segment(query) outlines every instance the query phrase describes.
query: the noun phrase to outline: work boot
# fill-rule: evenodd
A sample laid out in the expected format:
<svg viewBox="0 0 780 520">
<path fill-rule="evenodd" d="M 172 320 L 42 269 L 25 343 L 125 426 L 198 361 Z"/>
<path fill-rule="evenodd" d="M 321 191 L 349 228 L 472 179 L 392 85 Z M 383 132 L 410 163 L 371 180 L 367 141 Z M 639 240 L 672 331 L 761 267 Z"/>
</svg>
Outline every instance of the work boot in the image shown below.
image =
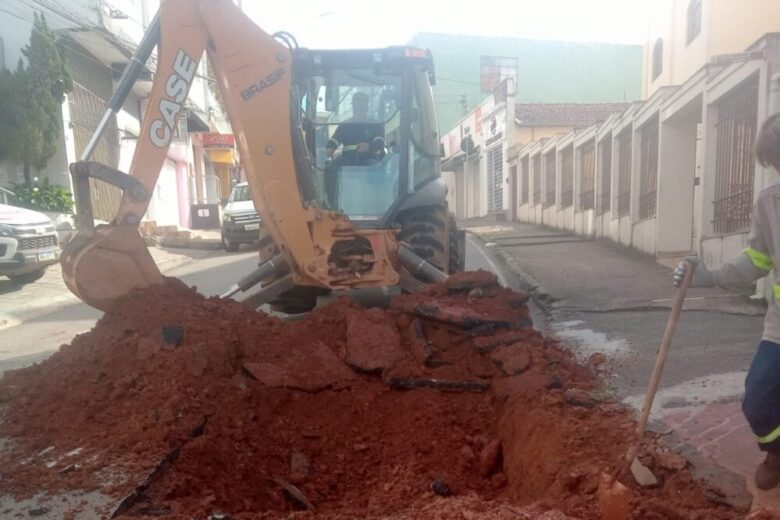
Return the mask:
<svg viewBox="0 0 780 520">
<path fill-rule="evenodd" d="M 767 453 L 766 459 L 759 465 L 756 471 L 754 479 L 757 487 L 762 490 L 770 490 L 780 485 L 780 454 Z"/>
</svg>

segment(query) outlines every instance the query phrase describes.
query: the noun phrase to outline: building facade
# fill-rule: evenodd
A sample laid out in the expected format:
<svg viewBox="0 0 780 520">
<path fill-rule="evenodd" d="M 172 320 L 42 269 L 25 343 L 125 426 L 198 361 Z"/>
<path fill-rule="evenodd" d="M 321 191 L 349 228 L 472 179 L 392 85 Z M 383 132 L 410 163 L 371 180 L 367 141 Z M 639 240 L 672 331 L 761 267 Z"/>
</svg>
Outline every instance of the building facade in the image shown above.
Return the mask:
<svg viewBox="0 0 780 520">
<path fill-rule="evenodd" d="M 685 254 L 699 253 L 708 265 L 716 266 L 740 253 L 746 246 L 754 201 L 763 188 L 778 181 L 775 173 L 758 165 L 753 157 L 756 135 L 765 118 L 780 111 L 780 34 L 768 33 L 746 48 L 727 56 L 722 54 L 705 64 L 678 86 L 666 85 L 655 88 L 651 96 L 599 124 L 545 141 L 535 141 L 520 149 L 514 163 L 522 175 L 537 179 L 535 168 L 539 158 L 554 153 L 560 158 L 572 141 L 574 146 L 574 226 L 543 209 L 550 198 L 541 201 L 536 197 L 533 184 L 516 198 L 522 202 L 515 211 L 519 220 L 538 223 L 596 237 L 604 237 L 654 256 L 661 262 L 672 266 Z M 569 180 L 559 176 L 553 191 L 559 206 Z"/>
<path fill-rule="evenodd" d="M 643 81 L 645 96 L 649 97 L 660 87 L 682 85 L 706 64 L 718 60 L 719 56 L 743 52 L 765 34 L 780 31 L 780 2 L 761 0 L 652 0 L 650 13 L 649 28 L 644 49 Z"/>
<path fill-rule="evenodd" d="M 520 168 L 515 159 L 520 149 L 529 143 L 553 138 L 606 119 L 612 114 L 622 111 L 627 105 L 623 103 L 607 103 L 579 104 L 575 103 L 537 104 L 516 102 L 512 79 L 505 79 L 494 93 L 458 122 L 442 139 L 444 158 L 442 165 L 443 176 L 449 185 L 450 207 L 458 218 L 471 218 L 489 215 L 502 219 L 516 219 L 519 215 L 518 211 L 526 203 L 529 196 L 528 190 L 520 187 L 530 183 L 527 171 Z M 573 187 L 566 184 L 562 194 L 567 214 L 572 204 L 565 202 L 573 195 Z M 565 161 L 561 162 L 567 167 L 575 165 L 565 153 Z M 564 173 L 562 179 L 569 179 Z"/>
<path fill-rule="evenodd" d="M 159 7 L 159 0 L 73 0 L 55 3 L 39 0 L 10 0 L 2 5 L 8 15 L 0 18 L 0 65 L 14 66 L 21 56 L 21 50 L 29 41 L 34 11 L 45 15 L 50 28 L 54 30 L 63 49 L 75 85 L 62 106 L 62 130 L 57 152 L 44 170 L 34 175 L 73 190 L 67 166 L 80 157 L 104 113 L 115 84 Z M 191 227 L 192 205 L 207 203 L 216 204 L 229 195 L 230 176 L 235 174 L 235 154 L 232 148 L 228 151 L 203 146 L 202 134 L 231 134 L 209 85 L 207 59 L 200 63 L 192 84 L 184 115 L 179 122 L 145 218 L 161 226 Z M 121 171 L 129 172 L 148 96 L 151 90 L 155 59 L 153 55 L 146 71 L 133 88 L 120 111 L 110 121 L 91 158 Z M 119 190 L 98 180 L 92 180 L 93 206 L 96 218 L 107 221 L 112 219 L 120 200 Z M 21 165 L 0 162 L 0 185 L 4 186 L 22 181 Z"/>
<path fill-rule="evenodd" d="M 422 33 L 414 36 L 409 45 L 431 49 L 436 69 L 437 84 L 433 88 L 441 133 L 449 132 L 465 115 L 471 112 L 491 95 L 494 88 L 507 77 L 515 81 L 517 103 L 594 103 L 634 101 L 642 98 L 642 46 L 532 40 L 528 39 Z"/>
</svg>

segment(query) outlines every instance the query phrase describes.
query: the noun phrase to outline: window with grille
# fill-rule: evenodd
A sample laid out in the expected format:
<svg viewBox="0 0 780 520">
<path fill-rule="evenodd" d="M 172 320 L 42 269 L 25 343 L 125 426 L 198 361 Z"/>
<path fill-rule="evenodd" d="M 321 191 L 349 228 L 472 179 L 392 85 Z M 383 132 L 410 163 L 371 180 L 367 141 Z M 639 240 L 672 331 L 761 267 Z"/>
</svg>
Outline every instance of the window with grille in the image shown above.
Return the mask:
<svg viewBox="0 0 780 520">
<path fill-rule="evenodd" d="M 521 184 L 522 188 L 521 199 L 521 204 L 526 204 L 529 202 L 529 198 L 530 182 L 529 183 L 530 173 L 529 169 L 530 165 L 529 162 L 529 158 L 527 155 L 521 162 L 522 173 L 521 171 Z"/>
<path fill-rule="evenodd" d="M 654 80 L 659 77 L 662 72 L 663 68 L 663 43 L 662 39 L 658 39 L 654 44 L 652 62 L 652 79 Z"/>
<path fill-rule="evenodd" d="M 533 204 L 536 205 L 542 202 L 542 157 L 540 153 L 533 158 L 533 184 L 534 188 L 533 197 Z"/>
<path fill-rule="evenodd" d="M 481 63 L 480 86 L 482 92 L 492 93 L 502 80 L 506 78 L 511 78 L 516 81 L 517 75 L 517 67 L 518 63 L 517 58 L 509 57 L 487 56 L 481 56 Z"/>
<path fill-rule="evenodd" d="M 544 206 L 547 207 L 554 205 L 556 202 L 556 151 L 554 150 L 545 155 L 545 179 L 546 189 L 545 202 Z"/>
<path fill-rule="evenodd" d="M 758 102 L 758 78 L 755 77 L 735 89 L 717 104 L 716 177 L 714 208 L 714 231 L 718 233 L 728 233 L 749 228 L 753 201 L 755 160 L 753 154 L 757 122 Z"/>
<path fill-rule="evenodd" d="M 689 4 L 687 15 L 687 34 L 686 43 L 689 44 L 701 33 L 702 22 L 703 0 L 691 0 Z"/>
<path fill-rule="evenodd" d="M 618 200 L 618 216 L 626 216 L 630 214 L 631 191 L 632 153 L 632 130 L 630 126 L 620 134 L 618 138 Z"/>
<path fill-rule="evenodd" d="M 574 165 L 574 149 L 572 144 L 563 150 L 561 154 L 561 208 L 567 208 L 573 206 Z"/>
<path fill-rule="evenodd" d="M 502 211 L 503 207 L 503 145 L 498 145 L 488 150 L 486 155 L 487 165 L 488 203 L 488 213 L 494 213 Z"/>
<path fill-rule="evenodd" d="M 600 202 L 599 206 L 601 214 L 605 213 L 610 210 L 611 206 L 612 149 L 612 134 L 610 133 L 599 144 L 601 180 L 601 193 L 599 199 Z"/>
<path fill-rule="evenodd" d="M 589 210 L 594 208 L 595 198 L 595 183 L 596 161 L 595 140 L 591 140 L 580 148 L 579 157 L 580 163 L 579 167 L 580 175 L 580 207 L 584 210 Z"/>
<path fill-rule="evenodd" d="M 658 116 L 654 116 L 649 122 L 644 125 L 640 131 L 641 143 L 641 155 L 639 187 L 639 219 L 653 218 L 656 214 L 657 198 L 658 152 L 659 129 L 658 124 Z"/>
</svg>

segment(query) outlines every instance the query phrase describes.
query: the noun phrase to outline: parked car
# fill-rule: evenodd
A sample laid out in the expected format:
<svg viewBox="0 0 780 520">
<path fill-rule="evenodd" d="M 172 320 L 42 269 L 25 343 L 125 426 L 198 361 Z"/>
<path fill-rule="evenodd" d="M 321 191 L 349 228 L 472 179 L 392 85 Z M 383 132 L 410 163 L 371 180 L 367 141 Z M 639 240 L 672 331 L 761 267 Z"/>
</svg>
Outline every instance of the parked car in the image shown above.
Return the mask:
<svg viewBox="0 0 780 520">
<path fill-rule="evenodd" d="M 42 277 L 47 267 L 57 262 L 61 255 L 58 237 L 54 225 L 48 217 L 38 212 L 5 204 L 0 204 L 0 276 L 6 276 L 12 281 L 19 284 L 31 283 Z"/>
<path fill-rule="evenodd" d="M 237 251 L 241 243 L 251 243 L 259 241 L 262 223 L 252 200 L 248 184 L 243 182 L 235 185 L 223 210 L 221 230 L 221 238 L 224 249 L 231 252 Z"/>
</svg>

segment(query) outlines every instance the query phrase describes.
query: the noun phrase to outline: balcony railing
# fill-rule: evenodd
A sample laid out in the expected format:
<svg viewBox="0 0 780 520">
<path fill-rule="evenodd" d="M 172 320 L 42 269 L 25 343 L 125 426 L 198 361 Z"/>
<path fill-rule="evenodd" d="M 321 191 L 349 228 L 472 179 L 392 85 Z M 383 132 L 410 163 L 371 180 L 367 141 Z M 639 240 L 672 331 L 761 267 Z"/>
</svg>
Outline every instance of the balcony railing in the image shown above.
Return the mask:
<svg viewBox="0 0 780 520">
<path fill-rule="evenodd" d="M 643 220 L 644 219 L 652 218 L 656 215 L 657 197 L 657 191 L 653 191 L 645 194 L 639 197 L 639 218 Z"/>
<path fill-rule="evenodd" d="M 617 201 L 618 205 L 618 216 L 622 217 L 629 215 L 630 211 L 630 199 L 631 195 L 630 191 L 628 191 L 623 193 L 619 194 Z"/>
<path fill-rule="evenodd" d="M 609 211 L 610 211 L 611 207 L 611 192 L 609 189 L 605 189 L 599 198 L 600 203 L 599 206 L 599 214 L 604 214 Z"/>
<path fill-rule="evenodd" d="M 580 194 L 580 207 L 584 210 L 589 210 L 594 208 L 595 192 L 591 190 L 592 191 L 585 192 Z"/>
<path fill-rule="evenodd" d="M 741 186 L 740 188 L 732 187 L 732 195 L 713 202 L 714 208 L 714 231 L 717 233 L 728 233 L 743 230 L 749 227 L 751 219 L 753 200 L 753 185 Z"/>
</svg>

